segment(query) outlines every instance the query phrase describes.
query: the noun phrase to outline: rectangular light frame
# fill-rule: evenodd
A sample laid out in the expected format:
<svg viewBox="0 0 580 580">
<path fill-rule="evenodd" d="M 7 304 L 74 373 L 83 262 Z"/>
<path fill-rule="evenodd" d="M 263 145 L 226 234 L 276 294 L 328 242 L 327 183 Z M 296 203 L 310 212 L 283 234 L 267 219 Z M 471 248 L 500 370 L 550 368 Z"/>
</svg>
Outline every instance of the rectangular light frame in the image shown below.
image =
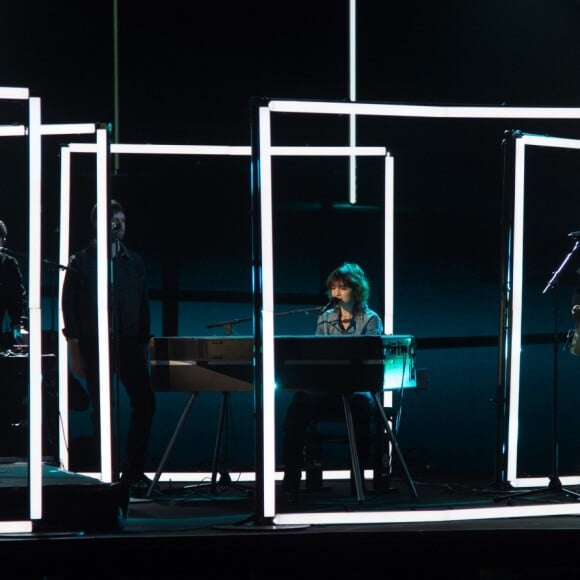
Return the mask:
<svg viewBox="0 0 580 580">
<path fill-rule="evenodd" d="M 32 520 L 38 517 L 42 494 L 41 463 L 31 466 L 28 489 L 29 493 L 29 510 L 28 519 L 0 521 L 0 534 L 7 533 L 27 533 L 32 531 L 33 527 Z M 37 130 L 39 121 L 38 103 L 31 104 L 29 100 L 30 96 L 28 88 L 0 87 L 0 100 L 19 100 L 28 101 L 28 123 L 32 122 Z M 36 155 L 31 159 L 30 152 L 36 153 L 36 138 L 34 146 L 29 144 L 29 150 L 28 169 L 30 182 L 28 195 L 30 199 L 38 194 L 37 190 L 32 191 L 32 183 L 37 184 L 36 176 L 40 171 L 40 160 Z M 0 137 L 26 136 L 27 132 L 25 125 L 0 126 Z M 31 428 L 29 434 L 30 444 L 29 465 L 34 456 L 37 462 L 38 460 L 38 432 L 35 432 L 33 438 Z M 36 399 L 39 389 L 36 383 L 31 391 L 29 409 L 29 418 L 36 414 L 39 403 Z M 29 268 L 40 268 L 40 263 L 33 264 L 32 256 L 29 261 Z M 33 365 L 29 355 L 29 369 L 37 370 L 37 364 Z M 29 228 L 33 222 L 32 217 L 29 215 Z M 31 228 L 29 235 L 31 239 L 33 233 Z M 35 222 L 39 218 L 35 215 Z M 41 360 L 39 356 L 36 364 Z M 38 214 L 41 209 L 38 205 Z M 34 394 L 35 400 L 31 401 Z M 31 452 L 34 447 L 34 454 Z"/>
<path fill-rule="evenodd" d="M 19 521 L 0 522 L 0 533 L 28 532 L 32 530 L 32 521 L 42 519 L 42 341 L 41 284 L 41 214 L 42 136 L 46 135 L 84 133 L 89 131 L 87 124 L 43 125 L 41 117 L 41 100 L 37 97 L 30 97 L 29 88 L 0 87 L 0 99 L 28 101 L 28 125 L 18 125 L 0 126 L 0 137 L 28 136 L 29 220 L 28 299 L 29 323 L 29 398 L 29 521 Z"/>
<path fill-rule="evenodd" d="M 42 258 L 41 235 L 42 199 L 42 138 L 46 135 L 58 135 L 85 134 L 95 130 L 95 124 L 77 124 L 43 125 L 41 118 L 41 99 L 37 97 L 29 97 L 29 123 L 26 132 L 29 139 L 29 272 L 28 299 L 29 327 L 29 426 L 30 449 L 29 453 L 30 491 L 30 516 L 32 520 L 41 520 L 43 511 L 42 500 L 42 451 L 43 447 L 42 428 L 43 417 L 42 408 L 42 299 L 41 292 Z"/>
<path fill-rule="evenodd" d="M 525 163 L 528 147 L 533 146 L 580 150 L 580 140 L 522 133 L 515 138 L 514 177 L 514 207 L 512 248 L 513 252 L 512 292 L 511 351 L 509 374 L 508 411 L 508 432 L 506 452 L 507 465 L 506 474 L 507 480 L 515 487 L 536 487 L 549 486 L 550 477 L 518 477 L 517 472 L 519 426 L 520 372 L 521 355 L 523 276 L 525 185 Z M 575 476 L 563 476 L 559 478 L 563 485 L 580 485 L 580 475 Z"/>
<path fill-rule="evenodd" d="M 104 164 L 104 149 L 99 149 L 95 143 L 71 143 L 61 148 L 60 219 L 60 245 L 59 254 L 61 263 L 68 263 L 70 255 L 69 241 L 70 235 L 70 186 L 71 154 L 97 154 Z M 156 144 L 109 144 L 109 154 L 144 155 L 227 156 L 239 156 L 250 157 L 252 149 L 248 146 L 190 145 Z M 108 467 L 98 472 L 85 472 L 86 475 L 95 477 L 107 482 L 112 481 L 111 460 L 111 402 L 110 397 L 108 336 L 102 334 L 99 342 L 101 367 L 101 383 L 100 387 L 101 399 L 101 432 L 107 434 L 101 443 L 100 456 L 101 466 Z M 68 413 L 68 351 L 66 341 L 59 333 L 58 351 L 59 379 L 59 412 L 61 418 L 59 440 L 59 460 L 64 469 L 68 469 L 70 462 L 67 445 L 70 440 Z M 275 154 L 290 156 L 314 156 L 377 155 L 385 156 L 385 148 L 377 147 L 286 147 L 273 149 Z M 64 325 L 62 313 L 62 288 L 64 281 L 64 272 L 60 271 L 59 279 L 58 315 L 60 328 Z M 192 473 L 183 473 L 178 476 L 180 481 L 196 481 L 204 478 L 206 474 Z M 106 297 L 102 296 L 99 300 L 100 324 L 105 328 L 104 318 L 108 309 L 104 307 Z M 106 207 L 106 192 L 103 180 L 101 188 L 97 187 L 97 199 Z M 100 284 L 106 284 L 107 278 L 106 264 L 99 262 Z M 97 232 L 98 245 L 106 243 L 106 232 Z M 163 474 L 159 480 L 177 480 L 175 474 Z M 255 473 L 245 473 L 240 476 L 245 480 L 255 480 Z M 103 170 L 99 170 L 97 174 L 101 180 L 105 179 L 106 169 L 103 164 Z M 99 219 L 99 223 L 107 223 L 106 219 Z M 99 293 L 105 292 L 104 287 L 100 286 Z M 103 255 L 106 248 L 103 244 Z"/>
<path fill-rule="evenodd" d="M 335 102 L 289 100 L 270 100 L 267 105 L 258 108 L 259 170 L 257 177 L 263 211 L 271 206 L 271 163 L 272 151 L 270 147 L 271 133 L 270 114 L 275 113 L 350 115 L 414 118 L 467 119 L 569 119 L 580 120 L 580 108 L 528 107 L 481 107 L 461 106 L 457 107 Z M 290 514 L 292 513 L 275 513 L 275 475 L 271 469 L 274 451 L 270 442 L 274 435 L 271 421 L 264 421 L 261 436 L 264 463 L 269 468 L 263 472 L 264 491 L 262 503 L 259 507 L 260 516 L 278 525 L 293 524 L 380 523 L 426 521 L 447 521 L 455 519 L 478 519 L 540 516 L 564 514 L 580 514 L 580 503 L 550 505 L 518 506 L 499 506 L 492 508 L 473 508 L 462 510 L 365 511 L 345 513 L 339 512 Z M 272 315 L 265 310 L 272 307 L 273 297 L 273 271 L 271 227 L 272 215 L 261 215 L 261 244 L 262 266 L 261 277 L 264 283 L 260 289 L 265 321 Z M 273 397 L 270 391 L 274 388 L 271 364 L 264 355 L 263 366 L 263 385 L 258 385 L 258 396 L 262 397 L 262 407 L 265 418 L 274 414 Z M 262 339 L 263 344 L 256 344 L 256 348 L 271 348 L 274 338 L 271 324 L 264 324 Z"/>
</svg>

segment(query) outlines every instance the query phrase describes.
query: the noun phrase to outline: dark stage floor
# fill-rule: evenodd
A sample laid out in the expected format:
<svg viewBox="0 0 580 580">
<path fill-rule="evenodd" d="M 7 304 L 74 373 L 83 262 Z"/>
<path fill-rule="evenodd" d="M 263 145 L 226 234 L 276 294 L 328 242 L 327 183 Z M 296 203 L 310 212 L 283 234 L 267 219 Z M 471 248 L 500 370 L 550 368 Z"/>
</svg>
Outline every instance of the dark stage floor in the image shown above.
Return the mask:
<svg viewBox="0 0 580 580">
<path fill-rule="evenodd" d="M 387 578 L 458 578 L 501 579 L 538 578 L 580 578 L 580 516 L 574 515 L 478 518 L 473 520 L 419 521 L 408 523 L 354 523 L 295 525 L 276 525 L 259 517 L 254 484 L 232 484 L 226 478 L 212 490 L 208 484 L 160 483 L 149 498 L 127 498 L 116 485 L 104 484 L 93 478 L 61 471 L 48 465 L 43 466 L 43 518 L 32 533 L 0 535 L 0 559 L 5 569 L 2 578 L 70 579 L 95 577 L 128 578 L 267 579 L 349 577 L 361 578 L 364 573 Z M 574 505 L 579 501 L 574 495 L 542 488 L 526 496 L 512 497 L 515 491 L 498 490 L 490 481 L 454 477 L 415 480 L 416 498 L 406 480 L 394 478 L 390 489 L 378 492 L 368 490 L 362 503 L 351 494 L 350 481 L 325 481 L 322 490 L 304 490 L 294 499 L 277 492 L 276 513 L 341 514 L 388 512 L 410 514 L 445 510 L 453 516 L 467 510 L 487 508 L 501 511 L 505 506 Z M 3 464 L 0 473 L 0 491 L 5 521 L 24 494 L 19 482 L 23 473 L 23 464 Z"/>
</svg>

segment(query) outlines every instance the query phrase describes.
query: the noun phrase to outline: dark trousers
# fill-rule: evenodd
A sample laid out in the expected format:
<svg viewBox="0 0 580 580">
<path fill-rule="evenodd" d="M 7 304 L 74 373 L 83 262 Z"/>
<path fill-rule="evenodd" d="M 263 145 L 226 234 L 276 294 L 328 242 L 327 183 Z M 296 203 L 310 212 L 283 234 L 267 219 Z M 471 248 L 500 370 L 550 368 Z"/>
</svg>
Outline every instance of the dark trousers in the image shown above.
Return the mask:
<svg viewBox="0 0 580 580">
<path fill-rule="evenodd" d="M 282 448 L 284 467 L 284 481 L 285 487 L 291 490 L 298 487 L 301 475 L 301 470 L 304 466 L 304 452 L 308 428 L 312 421 L 328 419 L 337 420 L 344 419 L 344 408 L 341 396 L 333 394 L 296 391 L 288 407 L 283 426 L 283 441 Z M 350 401 L 358 455 L 361 469 L 366 467 L 370 451 L 371 437 L 371 416 L 372 402 L 369 395 L 365 393 L 353 393 L 348 396 Z"/>
<path fill-rule="evenodd" d="M 121 468 L 124 477 L 133 478 L 143 474 L 145 467 L 145 461 L 151 428 L 156 407 L 156 399 L 151 387 L 148 353 L 146 346 L 139 342 L 133 337 L 122 337 L 111 347 L 111 368 L 119 370 L 114 376 L 119 378 L 125 389 L 130 401 L 130 416 L 127 434 L 127 444 L 124 464 Z M 95 342 L 80 344 L 81 352 L 84 358 L 88 392 L 91 399 L 94 440 L 98 450 L 100 437 L 99 357 Z M 115 446 L 113 445 L 113 456 L 117 465 Z"/>
</svg>

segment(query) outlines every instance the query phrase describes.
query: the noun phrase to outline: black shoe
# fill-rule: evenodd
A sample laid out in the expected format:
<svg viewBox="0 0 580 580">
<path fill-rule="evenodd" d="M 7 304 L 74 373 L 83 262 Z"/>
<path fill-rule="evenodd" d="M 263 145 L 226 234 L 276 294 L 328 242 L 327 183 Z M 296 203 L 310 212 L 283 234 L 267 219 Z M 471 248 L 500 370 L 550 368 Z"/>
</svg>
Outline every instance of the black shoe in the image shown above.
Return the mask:
<svg viewBox="0 0 580 580">
<path fill-rule="evenodd" d="M 316 463 L 306 467 L 306 490 L 323 490 L 323 473 L 322 464 Z"/>
<path fill-rule="evenodd" d="M 284 472 L 282 487 L 284 492 L 296 494 L 300 488 L 301 478 L 302 473 L 300 469 L 294 469 L 287 468 Z"/>
<path fill-rule="evenodd" d="M 389 492 L 392 488 L 392 480 L 390 474 L 381 474 L 379 475 L 375 475 L 373 479 L 373 490 L 376 492 Z"/>
<path fill-rule="evenodd" d="M 298 497 L 299 491 L 299 487 L 293 485 L 289 485 L 285 482 L 280 482 L 277 488 L 277 495 L 278 499 L 285 503 L 292 503 L 296 502 Z"/>
<path fill-rule="evenodd" d="M 296 492 L 299 490 L 300 486 L 300 482 L 299 480 L 297 481 L 293 479 L 289 480 L 283 480 L 281 485 L 283 490 L 283 491 L 290 492 Z"/>
</svg>

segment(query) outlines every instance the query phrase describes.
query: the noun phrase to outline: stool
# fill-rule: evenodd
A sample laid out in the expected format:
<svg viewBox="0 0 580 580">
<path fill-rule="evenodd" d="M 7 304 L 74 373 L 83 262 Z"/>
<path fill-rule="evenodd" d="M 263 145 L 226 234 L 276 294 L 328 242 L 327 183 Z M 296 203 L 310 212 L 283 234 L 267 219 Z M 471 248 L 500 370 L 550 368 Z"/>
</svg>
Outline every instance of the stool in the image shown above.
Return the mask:
<svg viewBox="0 0 580 580">
<path fill-rule="evenodd" d="M 323 442 L 329 442 L 348 443 L 349 447 L 351 472 L 353 478 L 357 498 L 359 502 L 364 502 L 364 492 L 362 476 L 356 444 L 356 440 L 350 402 L 347 395 L 342 395 L 344 417 L 332 416 L 322 416 L 314 421 L 307 435 L 307 441 L 305 449 L 306 479 L 306 489 L 322 489 L 322 465 L 320 461 L 320 449 Z M 344 422 L 346 429 L 346 436 L 324 438 L 318 428 L 318 423 L 337 422 Z"/>
<path fill-rule="evenodd" d="M 350 402 L 347 395 L 342 395 L 344 418 L 334 417 L 323 417 L 316 420 L 308 434 L 307 439 L 305 458 L 306 470 L 306 489 L 321 489 L 323 468 L 320 458 L 320 449 L 323 443 L 349 443 L 351 476 L 354 480 L 354 485 L 358 501 L 364 501 L 363 479 L 358 456 Z M 392 407 L 384 408 L 381 400 L 381 396 L 378 392 L 373 394 L 374 407 L 378 414 L 377 436 L 375 438 L 375 445 L 382 445 L 379 451 L 388 449 L 390 443 L 401 464 L 409 489 L 414 497 L 418 496 L 416 489 L 405 462 L 390 424 L 395 412 Z M 318 428 L 319 423 L 342 421 L 344 419 L 346 426 L 346 436 L 323 437 Z M 379 482 L 384 474 L 378 471 L 379 465 L 375 458 L 375 482 Z"/>
</svg>

